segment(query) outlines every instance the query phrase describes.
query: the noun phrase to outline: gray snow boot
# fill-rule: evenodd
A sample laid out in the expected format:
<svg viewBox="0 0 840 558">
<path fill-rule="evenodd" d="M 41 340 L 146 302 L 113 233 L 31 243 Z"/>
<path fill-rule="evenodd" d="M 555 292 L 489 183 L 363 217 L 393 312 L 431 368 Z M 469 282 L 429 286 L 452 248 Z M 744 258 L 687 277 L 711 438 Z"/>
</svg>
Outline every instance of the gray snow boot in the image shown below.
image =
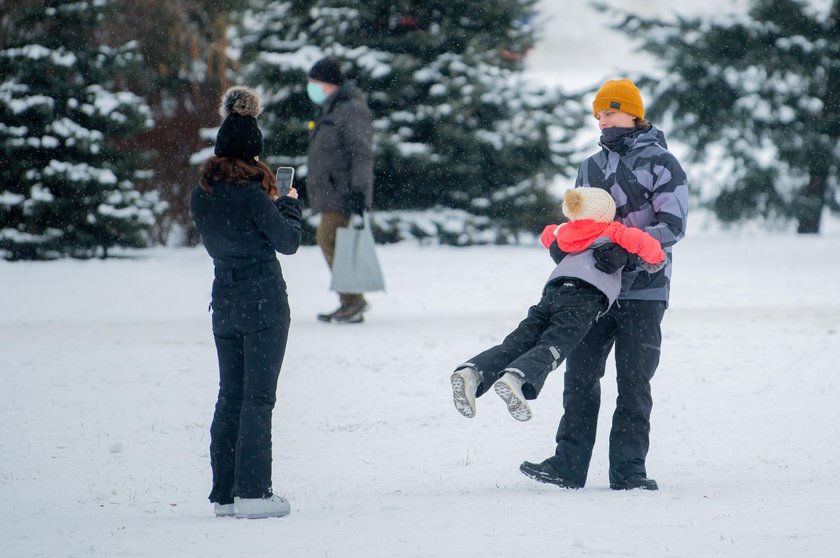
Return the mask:
<svg viewBox="0 0 840 558">
<path fill-rule="evenodd" d="M 508 410 L 512 417 L 519 421 L 529 421 L 532 417 L 532 413 L 529 405 L 522 392 L 521 388 L 524 380 L 518 374 L 511 372 L 506 372 L 493 386 L 494 391 L 506 404 Z"/>
<path fill-rule="evenodd" d="M 464 367 L 453 372 L 450 378 L 453 395 L 453 401 L 456 408 L 463 416 L 470 418 L 474 417 L 476 413 L 476 400 L 475 396 L 479 380 L 478 374 L 475 369 L 468 367 Z"/>
</svg>

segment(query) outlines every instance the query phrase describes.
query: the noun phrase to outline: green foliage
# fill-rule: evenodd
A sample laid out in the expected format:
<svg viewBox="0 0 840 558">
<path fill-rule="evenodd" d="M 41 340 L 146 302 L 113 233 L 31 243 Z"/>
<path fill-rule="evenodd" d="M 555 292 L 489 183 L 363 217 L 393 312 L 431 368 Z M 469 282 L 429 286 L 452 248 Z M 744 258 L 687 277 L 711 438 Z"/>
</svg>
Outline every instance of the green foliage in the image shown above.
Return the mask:
<svg viewBox="0 0 840 558">
<path fill-rule="evenodd" d="M 554 217 L 555 203 L 545 191 L 553 176 L 570 168 L 568 142 L 571 131 L 579 127 L 585 112 L 579 105 L 566 110 L 571 101 L 556 91 L 537 88 L 521 79 L 522 55 L 534 43 L 536 31 L 529 22 L 535 0 L 508 0 L 480 3 L 462 0 L 444 2 L 406 1 L 301 0 L 285 2 L 255 3 L 254 8 L 244 13 L 234 45 L 242 51 L 242 81 L 259 86 L 265 93 L 266 110 L 260 121 L 266 135 L 266 160 L 271 164 L 297 166 L 304 177 L 309 124 L 317 110 L 305 95 L 306 72 L 321 56 L 332 55 L 341 61 L 344 73 L 366 93 L 375 121 L 375 207 L 382 210 L 450 208 L 487 218 L 498 232 L 497 241 L 504 242 L 520 230 L 536 230 L 540 224 Z"/>
<path fill-rule="evenodd" d="M 828 17 L 818 14 L 797 0 L 754 0 L 746 16 L 666 20 L 642 18 L 625 12 L 614 27 L 639 40 L 643 48 L 660 58 L 662 71 L 639 82 L 651 90 L 653 102 L 650 112 L 653 118 L 673 117 L 673 136 L 692 145 L 695 160 L 705 160 L 710 152 L 722 152 L 735 163 L 712 205 L 725 222 L 757 217 L 797 221 L 799 232 L 818 233 L 821 213 L 825 206 L 837 208 L 838 174 L 836 155 L 840 150 L 840 4 L 835 0 Z M 695 176 L 693 182 L 702 183 L 707 177 Z"/>
<path fill-rule="evenodd" d="M 140 98 L 126 91 L 111 91 L 109 78 L 117 71 L 125 71 L 136 61 L 132 44 L 114 48 L 94 44 L 93 33 L 103 20 L 103 1 L 70 3 L 53 0 L 34 5 L 31 9 L 18 11 L 12 34 L 4 35 L 0 61 L 0 154 L 0 251 L 8 259 L 40 259 L 69 255 L 78 257 L 105 256 L 111 246 L 143 246 L 147 240 L 145 232 L 162 208 L 154 195 L 142 195 L 132 187 L 138 162 L 115 147 L 114 140 L 151 125 L 148 108 Z"/>
</svg>

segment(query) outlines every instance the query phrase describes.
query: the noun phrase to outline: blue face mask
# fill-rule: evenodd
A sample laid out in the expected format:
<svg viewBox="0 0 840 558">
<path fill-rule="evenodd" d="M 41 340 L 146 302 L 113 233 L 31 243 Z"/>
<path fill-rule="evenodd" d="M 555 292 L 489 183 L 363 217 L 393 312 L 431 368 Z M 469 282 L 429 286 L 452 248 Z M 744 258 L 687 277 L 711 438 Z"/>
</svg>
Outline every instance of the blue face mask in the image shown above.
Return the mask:
<svg viewBox="0 0 840 558">
<path fill-rule="evenodd" d="M 328 96 L 325 92 L 322 86 L 312 82 L 307 83 L 307 95 L 315 104 L 320 105 L 324 103 Z"/>
</svg>

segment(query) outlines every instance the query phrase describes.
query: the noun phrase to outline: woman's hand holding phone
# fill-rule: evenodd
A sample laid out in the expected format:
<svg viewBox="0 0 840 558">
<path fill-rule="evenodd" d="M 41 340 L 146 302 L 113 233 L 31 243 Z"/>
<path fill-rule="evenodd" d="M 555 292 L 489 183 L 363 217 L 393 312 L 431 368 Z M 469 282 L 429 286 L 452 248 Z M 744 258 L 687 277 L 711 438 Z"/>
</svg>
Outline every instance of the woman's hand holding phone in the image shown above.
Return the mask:
<svg viewBox="0 0 840 558">
<path fill-rule="evenodd" d="M 293 188 L 290 188 L 288 192 L 284 194 L 286 196 L 294 199 L 298 199 L 298 193 L 296 188 L 292 187 Z M 273 202 L 283 197 L 278 193 L 271 196 L 270 196 Z"/>
</svg>

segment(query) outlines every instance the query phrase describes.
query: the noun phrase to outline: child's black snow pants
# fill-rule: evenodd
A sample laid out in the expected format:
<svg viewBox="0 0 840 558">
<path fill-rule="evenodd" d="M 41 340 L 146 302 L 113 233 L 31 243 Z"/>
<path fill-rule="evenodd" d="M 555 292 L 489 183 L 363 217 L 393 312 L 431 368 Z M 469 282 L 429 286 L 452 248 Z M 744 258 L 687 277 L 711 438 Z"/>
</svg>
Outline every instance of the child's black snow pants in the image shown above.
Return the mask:
<svg viewBox="0 0 840 558">
<path fill-rule="evenodd" d="M 548 374 L 556 368 L 585 335 L 607 303 L 607 298 L 599 289 L 579 279 L 559 277 L 546 285 L 540 301 L 529 309 L 527 317 L 500 344 L 477 355 L 465 363 L 477 370 L 481 378 L 477 396 L 483 395 L 506 371 L 513 371 L 524 378 L 522 390 L 527 399 L 536 399 Z"/>
</svg>

